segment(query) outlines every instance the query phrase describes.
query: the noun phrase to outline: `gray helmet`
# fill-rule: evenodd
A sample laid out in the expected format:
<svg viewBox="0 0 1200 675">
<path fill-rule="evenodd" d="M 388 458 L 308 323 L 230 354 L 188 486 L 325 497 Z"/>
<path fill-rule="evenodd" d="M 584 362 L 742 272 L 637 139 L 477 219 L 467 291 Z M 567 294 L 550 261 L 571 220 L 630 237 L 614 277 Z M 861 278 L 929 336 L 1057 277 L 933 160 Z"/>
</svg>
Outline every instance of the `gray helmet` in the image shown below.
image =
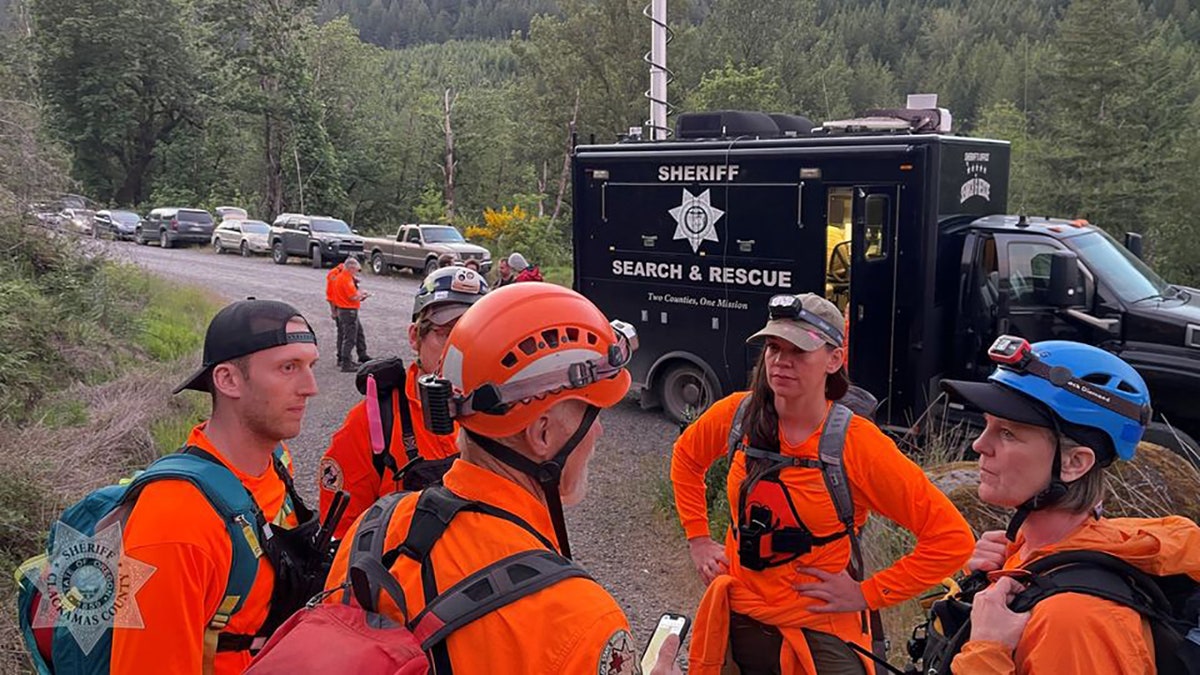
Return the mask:
<svg viewBox="0 0 1200 675">
<path fill-rule="evenodd" d="M 466 267 L 452 266 L 436 270 L 427 276 L 415 296 L 411 321 L 416 322 L 423 311 L 436 325 L 443 325 L 465 313 L 467 308 L 485 295 L 490 290 L 484 277 L 475 271 Z"/>
</svg>

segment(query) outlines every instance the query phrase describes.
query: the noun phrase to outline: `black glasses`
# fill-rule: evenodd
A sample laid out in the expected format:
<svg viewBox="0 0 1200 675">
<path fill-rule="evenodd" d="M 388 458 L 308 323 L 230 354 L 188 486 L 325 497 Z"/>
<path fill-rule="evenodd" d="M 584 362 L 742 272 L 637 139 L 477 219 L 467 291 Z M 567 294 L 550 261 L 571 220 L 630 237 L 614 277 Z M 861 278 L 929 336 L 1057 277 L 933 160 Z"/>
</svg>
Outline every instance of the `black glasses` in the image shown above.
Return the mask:
<svg viewBox="0 0 1200 675">
<path fill-rule="evenodd" d="M 816 314 L 805 309 L 799 297 L 792 295 L 776 295 L 771 298 L 768 305 L 769 320 L 775 320 L 786 319 L 805 322 L 815 327 L 832 341 L 835 346 L 842 347 L 844 340 L 842 330 L 838 327 Z"/>
<path fill-rule="evenodd" d="M 1151 412 L 1149 406 L 1136 404 L 1123 398 L 1099 390 L 1092 384 L 1076 377 L 1068 368 L 1061 366 L 1050 366 L 1040 360 L 1033 351 L 1029 342 L 1023 338 L 1007 335 L 1002 335 L 996 339 L 988 351 L 989 358 L 1000 366 L 1018 373 L 1034 375 L 1110 411 L 1136 421 L 1143 425 L 1148 424 Z"/>
</svg>

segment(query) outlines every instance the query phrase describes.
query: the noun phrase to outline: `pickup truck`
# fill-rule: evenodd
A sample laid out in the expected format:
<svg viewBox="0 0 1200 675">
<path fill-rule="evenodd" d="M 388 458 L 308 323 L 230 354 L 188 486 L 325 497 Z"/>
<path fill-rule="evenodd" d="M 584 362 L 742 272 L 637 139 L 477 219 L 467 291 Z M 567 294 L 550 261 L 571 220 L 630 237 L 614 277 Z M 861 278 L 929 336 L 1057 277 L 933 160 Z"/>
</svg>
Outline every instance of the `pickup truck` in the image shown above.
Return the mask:
<svg viewBox="0 0 1200 675">
<path fill-rule="evenodd" d="M 290 256 L 309 258 L 313 268 L 322 268 L 328 263 L 335 264 L 352 255 L 362 258 L 363 239 L 352 231 L 344 221 L 332 217 L 285 213 L 277 217 L 271 229 L 270 237 L 271 257 L 276 264 L 286 264 Z"/>
<path fill-rule="evenodd" d="M 486 274 L 490 269 L 492 262 L 488 249 L 467 242 L 459 231 L 452 226 L 431 224 L 411 224 L 401 226 L 394 237 L 382 238 L 365 238 L 364 251 L 370 263 L 371 270 L 378 275 L 386 274 L 393 269 L 408 268 L 427 275 L 438 268 L 438 257 L 449 252 L 462 261 L 473 259 L 479 262 L 481 272 Z"/>
</svg>

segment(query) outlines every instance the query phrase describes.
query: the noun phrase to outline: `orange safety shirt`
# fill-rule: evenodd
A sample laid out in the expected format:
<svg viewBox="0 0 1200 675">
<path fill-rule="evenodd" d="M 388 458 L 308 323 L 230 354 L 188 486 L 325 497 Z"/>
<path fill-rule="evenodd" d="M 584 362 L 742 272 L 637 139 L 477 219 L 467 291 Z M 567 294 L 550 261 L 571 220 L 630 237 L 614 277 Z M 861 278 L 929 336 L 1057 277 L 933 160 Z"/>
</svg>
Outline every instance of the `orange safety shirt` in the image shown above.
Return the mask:
<svg viewBox="0 0 1200 675">
<path fill-rule="evenodd" d="M 124 526 L 124 556 L 155 567 L 153 572 L 134 598 L 144 628 L 125 628 L 134 617 L 127 615 L 117 622 L 113 632 L 111 673 L 202 673 L 205 630 L 225 596 L 227 579 L 232 563 L 232 541 L 224 523 L 198 488 L 185 481 L 163 480 L 149 484 L 138 498 Z M 284 484 L 270 464 L 260 475 L 248 475 L 233 467 L 205 435 L 203 423 L 193 429 L 186 442 L 210 453 L 231 470 L 251 493 L 267 521 L 290 529 L 298 524 Z M 276 576 L 265 555 L 259 559 L 259 570 L 250 592 L 241 609 L 233 615 L 223 632 L 254 635 L 266 619 Z M 213 672 L 219 675 L 241 673 L 252 659 L 248 651 L 216 653 Z M 122 609 L 132 611 L 134 602 Z"/>
<path fill-rule="evenodd" d="M 961 675 L 1077 675 L 1109 673 L 1153 675 L 1156 671 L 1150 626 L 1136 611 L 1097 597 L 1075 593 L 1061 593 L 1036 604 L 1014 652 L 996 642 L 968 641 L 952 663 L 952 672 Z M 1004 569 L 1014 569 L 1058 550 L 1093 550 L 1112 554 L 1146 573 L 1160 576 L 1187 574 L 1200 582 L 1200 527 L 1187 518 L 1174 516 L 1157 519 L 1092 519 L 1060 541 L 1022 556 L 1023 536 L 1010 546 Z"/>
<path fill-rule="evenodd" d="M 344 268 L 344 263 L 340 263 L 330 270 L 326 276 L 326 300 L 331 303 L 333 303 L 335 298 L 334 295 L 335 282 L 342 272 Z"/>
<path fill-rule="evenodd" d="M 614 599 L 596 582 L 583 578 L 569 578 L 479 618 L 447 637 L 447 648 L 455 673 L 506 675 L 629 674 L 635 672 L 639 652 L 630 635 L 628 622 Z M 432 550 L 431 559 L 439 591 L 443 591 L 474 572 L 511 554 L 544 548 L 537 538 L 516 524 L 482 513 L 460 512 Z M 444 485 L 460 497 L 485 503 L 517 515 L 553 543 L 556 539 L 547 507 L 523 487 L 503 477 L 460 459 L 444 476 Z M 410 617 L 416 616 L 426 605 L 418 563 L 401 554 L 390 571 L 403 587 Z M 384 551 L 400 546 L 408 532 L 418 495 L 414 494 L 401 500 L 387 529 Z M 350 546 L 341 546 L 333 564 L 326 588 L 336 588 L 345 582 Z M 387 594 L 381 594 L 381 612 L 398 622 L 404 619 Z M 342 594 L 334 593 L 327 602 L 342 602 Z M 358 526 L 357 521 L 346 537 L 352 537 Z"/>
<path fill-rule="evenodd" d="M 318 476 L 319 511 L 324 517 L 336 492 L 343 489 L 349 493 L 350 503 L 334 531 L 335 538 L 341 538 L 359 515 L 384 495 L 402 489 L 388 469 L 382 478 L 374 466 L 366 404 L 365 399 L 353 406 L 339 429 L 335 432 L 321 461 Z M 444 459 L 457 453 L 458 426 L 450 435 L 435 435 L 425 427 L 421 404 L 417 391 L 417 380 L 420 374 L 416 364 L 408 366 L 405 390 L 405 398 L 409 407 L 416 444 L 420 456 L 428 460 Z M 389 449 L 397 467 L 403 467 L 408 463 L 399 408 L 400 396 L 394 391 L 391 400 L 393 420 Z"/>
<path fill-rule="evenodd" d="M 342 273 L 333 279 L 332 301 L 336 307 L 343 309 L 359 309 L 361 305 L 361 301 L 356 298 L 358 291 L 358 284 L 353 274 L 347 273 Z"/>
<path fill-rule="evenodd" d="M 921 468 L 902 454 L 888 437 L 869 421 L 855 415 L 847 432 L 843 462 L 855 507 L 857 528 L 863 527 L 870 512 L 878 513 L 916 534 L 916 548 L 860 584 L 868 607 L 877 610 L 916 596 L 963 567 L 973 550 L 974 540 L 968 525 L 952 503 L 928 480 Z M 783 628 L 805 627 L 827 632 L 869 647 L 869 636 L 864 634 L 860 613 L 818 614 L 806 610 L 809 605 L 824 603 L 799 595 L 792 586 L 818 580 L 798 572 L 796 566 L 812 567 L 836 574 L 848 568 L 851 550 L 848 536 L 818 547 L 791 563 L 754 572 L 741 566 L 732 532 L 726 532 L 726 552 L 736 584 L 728 599 L 731 610 Z M 711 464 L 728 450 L 728 436 L 738 404 L 749 392 L 738 392 L 715 403 L 683 433 L 675 444 L 671 472 L 677 510 L 688 539 L 709 535 L 704 476 Z M 798 512 L 799 520 L 818 537 L 828 536 L 843 530 L 819 468 L 788 467 L 778 474 Z M 736 453 L 726 480 L 732 519 L 736 525 L 739 488 L 746 474 L 744 453 Z M 820 428 L 798 444 L 790 444 L 780 432 L 780 450 L 785 455 L 817 460 Z M 698 616 L 692 647 L 693 665 L 704 640 L 699 638 L 708 629 Z M 790 634 L 803 641 L 798 631 L 784 631 L 786 637 Z M 800 653 L 808 650 L 799 644 L 791 645 Z"/>
</svg>

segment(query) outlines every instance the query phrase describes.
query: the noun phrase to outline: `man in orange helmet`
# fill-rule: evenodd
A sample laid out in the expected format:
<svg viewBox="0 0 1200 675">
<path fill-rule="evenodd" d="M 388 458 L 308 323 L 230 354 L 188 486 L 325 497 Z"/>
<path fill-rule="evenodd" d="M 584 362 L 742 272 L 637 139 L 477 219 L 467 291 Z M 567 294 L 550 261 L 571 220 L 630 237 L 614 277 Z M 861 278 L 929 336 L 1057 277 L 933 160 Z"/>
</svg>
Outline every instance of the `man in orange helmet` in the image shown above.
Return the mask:
<svg viewBox="0 0 1200 675">
<path fill-rule="evenodd" d="M 560 675 L 564 673 L 639 674 L 637 649 L 627 621 L 613 597 L 569 560 L 570 552 L 562 506 L 580 502 L 586 493 L 588 463 L 602 432 L 597 413 L 623 399 L 632 381 L 625 367 L 637 345 L 633 326 L 608 319 L 586 298 L 571 290 L 541 282 L 502 287 L 481 298 L 463 315 L 450 334 L 439 373 L 422 377 L 420 386 L 426 425 L 437 434 L 459 422 L 461 455 L 438 486 L 401 497 L 384 497 L 353 525 L 334 563 L 326 588 L 336 589 L 351 580 L 357 589 L 360 579 L 378 575 L 376 561 L 401 585 L 404 608 L 396 606 L 392 593 L 376 595 L 381 614 L 408 623 L 419 639 L 436 634 L 438 611 L 452 595 L 456 611 L 478 611 L 480 617 L 430 644 L 427 652 L 436 672 Z M 379 524 L 383 532 L 382 555 L 366 561 L 358 531 Z M 653 673 L 664 675 L 675 672 L 676 643 L 662 651 Z M 493 593 L 454 593 L 465 579 L 476 590 L 483 579 L 505 581 L 488 587 Z M 536 582 L 545 579 L 538 592 L 516 596 L 508 589 Z M 512 563 L 533 553 L 539 558 L 514 575 Z M 343 602 L 343 593 L 333 593 L 330 602 Z"/>
</svg>

